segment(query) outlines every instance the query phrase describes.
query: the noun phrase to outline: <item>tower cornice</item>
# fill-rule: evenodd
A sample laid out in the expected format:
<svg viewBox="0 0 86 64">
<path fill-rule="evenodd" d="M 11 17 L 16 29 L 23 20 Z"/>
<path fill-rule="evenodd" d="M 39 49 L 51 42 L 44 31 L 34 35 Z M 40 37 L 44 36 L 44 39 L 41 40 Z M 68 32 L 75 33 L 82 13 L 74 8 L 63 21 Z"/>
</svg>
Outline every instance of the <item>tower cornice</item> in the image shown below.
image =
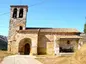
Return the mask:
<svg viewBox="0 0 86 64">
<path fill-rule="evenodd" d="M 28 12 L 28 5 L 10 5 L 10 7 L 14 7 L 21 8 L 26 8 Z"/>
</svg>

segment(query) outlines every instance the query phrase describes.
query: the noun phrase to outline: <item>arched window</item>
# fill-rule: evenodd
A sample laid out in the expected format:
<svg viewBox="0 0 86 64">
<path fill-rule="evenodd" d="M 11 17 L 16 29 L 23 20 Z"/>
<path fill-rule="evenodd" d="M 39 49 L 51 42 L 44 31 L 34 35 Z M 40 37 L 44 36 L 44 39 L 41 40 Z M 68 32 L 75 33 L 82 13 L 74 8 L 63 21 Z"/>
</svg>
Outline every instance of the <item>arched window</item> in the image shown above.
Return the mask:
<svg viewBox="0 0 86 64">
<path fill-rule="evenodd" d="M 19 12 L 19 18 L 23 18 L 23 9 L 21 8 Z"/>
<path fill-rule="evenodd" d="M 20 25 L 19 30 L 22 30 L 24 28 L 21 26 Z"/>
<path fill-rule="evenodd" d="M 13 18 L 17 18 L 17 8 L 14 8 L 13 13 Z"/>
</svg>

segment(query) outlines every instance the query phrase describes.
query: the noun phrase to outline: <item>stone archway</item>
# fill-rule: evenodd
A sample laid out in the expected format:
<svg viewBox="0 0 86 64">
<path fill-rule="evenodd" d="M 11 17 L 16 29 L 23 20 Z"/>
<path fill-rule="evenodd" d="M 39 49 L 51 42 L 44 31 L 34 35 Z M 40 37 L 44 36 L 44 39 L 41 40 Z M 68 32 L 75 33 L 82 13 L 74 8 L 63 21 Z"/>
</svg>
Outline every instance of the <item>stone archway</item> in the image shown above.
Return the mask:
<svg viewBox="0 0 86 64">
<path fill-rule="evenodd" d="M 25 38 L 20 41 L 18 51 L 20 55 L 29 55 L 31 50 L 31 39 L 27 38 Z"/>
</svg>

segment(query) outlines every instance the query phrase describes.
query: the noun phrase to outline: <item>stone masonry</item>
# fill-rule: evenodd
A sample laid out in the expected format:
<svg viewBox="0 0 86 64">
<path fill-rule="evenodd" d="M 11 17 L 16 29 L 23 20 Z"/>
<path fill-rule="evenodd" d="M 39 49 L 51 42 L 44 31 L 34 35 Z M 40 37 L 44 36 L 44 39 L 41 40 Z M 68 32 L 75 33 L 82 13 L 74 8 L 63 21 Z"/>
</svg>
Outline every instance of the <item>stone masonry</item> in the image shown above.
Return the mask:
<svg viewBox="0 0 86 64">
<path fill-rule="evenodd" d="M 15 54 L 32 55 L 59 55 L 61 53 L 67 53 L 65 52 L 69 53 L 67 52 L 71 53 L 78 49 L 79 46 L 80 48 L 80 45 L 79 45 L 82 41 L 82 37 L 81 37 L 77 34 L 81 33 L 76 29 L 72 28 L 46 28 L 28 27 L 27 29 L 26 24 L 26 19 L 27 15 L 28 7 L 27 5 L 12 5 L 11 7 L 10 18 L 9 29 L 8 44 L 8 52 Z"/>
</svg>

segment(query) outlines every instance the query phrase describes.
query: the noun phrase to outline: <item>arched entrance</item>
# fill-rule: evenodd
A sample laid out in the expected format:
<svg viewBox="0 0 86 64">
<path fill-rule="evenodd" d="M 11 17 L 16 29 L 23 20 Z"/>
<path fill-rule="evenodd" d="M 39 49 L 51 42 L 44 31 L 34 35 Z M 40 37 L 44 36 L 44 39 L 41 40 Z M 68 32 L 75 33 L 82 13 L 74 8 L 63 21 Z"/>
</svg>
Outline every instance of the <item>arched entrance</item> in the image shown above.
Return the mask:
<svg viewBox="0 0 86 64">
<path fill-rule="evenodd" d="M 27 42 L 27 44 L 25 44 L 24 49 L 24 55 L 29 55 L 30 53 L 30 46 Z"/>
<path fill-rule="evenodd" d="M 20 55 L 29 55 L 31 50 L 31 39 L 27 38 L 25 38 L 21 40 L 19 44 L 19 49 L 18 50 Z"/>
</svg>

